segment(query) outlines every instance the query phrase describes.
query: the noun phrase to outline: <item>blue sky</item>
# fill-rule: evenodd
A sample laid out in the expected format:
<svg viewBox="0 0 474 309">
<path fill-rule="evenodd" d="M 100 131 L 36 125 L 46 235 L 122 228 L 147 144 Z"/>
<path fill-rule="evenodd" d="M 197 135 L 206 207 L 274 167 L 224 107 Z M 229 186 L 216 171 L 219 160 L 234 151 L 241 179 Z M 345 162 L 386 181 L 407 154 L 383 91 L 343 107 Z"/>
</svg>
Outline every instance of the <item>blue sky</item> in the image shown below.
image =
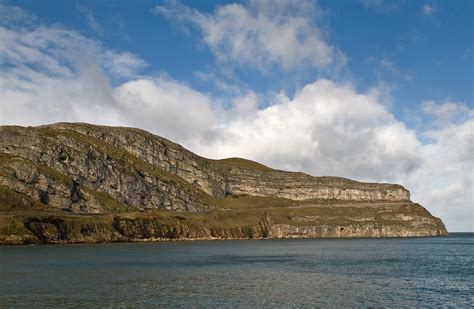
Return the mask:
<svg viewBox="0 0 474 309">
<path fill-rule="evenodd" d="M 173 140 L 202 155 L 217 158 L 240 156 L 282 169 L 303 171 L 313 175 L 336 175 L 363 181 L 394 182 L 404 185 L 412 192 L 412 200 L 419 202 L 445 221 L 449 231 L 474 231 L 473 186 L 474 180 L 473 37 L 474 1 L 386 1 L 382 0 L 322 1 L 249 0 L 245 1 L 66 1 L 0 0 L 0 124 L 36 125 L 62 121 L 80 121 L 100 124 L 138 127 Z"/>
<path fill-rule="evenodd" d="M 280 72 L 277 67 L 266 73 L 247 67 L 234 69 L 236 76 L 232 81 L 261 92 L 277 91 L 283 88 L 290 93 L 299 87 L 320 77 L 329 77 L 338 81 L 350 81 L 362 92 L 383 82 L 393 95 L 392 110 L 397 117 L 405 117 L 406 109 L 415 109 L 420 102 L 428 100 L 441 101 L 447 100 L 464 102 L 472 104 L 473 69 L 472 65 L 473 53 L 472 47 L 474 10 L 472 1 L 457 1 L 318 1 L 321 16 L 314 21 L 326 32 L 329 41 L 340 49 L 348 58 L 347 65 L 339 74 L 333 75 L 315 70 Z M 180 30 L 178 26 L 162 16 L 152 13 L 155 5 L 164 5 L 167 1 L 22 1 L 9 2 L 34 14 L 43 21 L 50 24 L 60 24 L 80 32 L 86 36 L 96 38 L 110 48 L 133 52 L 149 64 L 145 71 L 152 72 L 166 72 L 178 80 L 186 81 L 201 91 L 220 92 L 210 83 L 204 83 L 197 78 L 194 72 L 204 72 L 216 70 L 215 59 L 195 29 L 188 29 L 189 33 Z M 181 1 L 186 5 L 202 12 L 212 13 L 217 5 L 226 5 L 233 1 Z M 431 7 L 432 11 L 423 10 L 424 6 Z"/>
</svg>

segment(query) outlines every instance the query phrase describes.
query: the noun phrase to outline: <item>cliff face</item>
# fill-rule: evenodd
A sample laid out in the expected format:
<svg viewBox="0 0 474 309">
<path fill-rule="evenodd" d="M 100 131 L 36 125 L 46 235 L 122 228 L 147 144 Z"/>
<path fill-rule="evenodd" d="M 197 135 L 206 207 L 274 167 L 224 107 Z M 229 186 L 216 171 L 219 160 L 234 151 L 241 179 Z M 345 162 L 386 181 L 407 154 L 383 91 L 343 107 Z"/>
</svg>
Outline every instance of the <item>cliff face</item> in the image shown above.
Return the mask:
<svg viewBox="0 0 474 309">
<path fill-rule="evenodd" d="M 400 185 L 362 183 L 338 177 L 314 177 L 301 173 L 278 171 L 248 160 L 240 159 L 210 160 L 197 155 L 172 142 L 139 129 L 61 123 L 47 126 L 33 127 L 0 126 L 0 219 L 0 241 L 7 243 L 34 242 L 53 242 L 118 241 L 148 239 L 175 239 L 321 237 L 435 236 L 447 234 L 441 220 L 433 217 L 419 205 L 411 203 L 409 192 Z M 163 223 L 163 212 L 180 213 L 193 216 L 177 226 L 174 221 Z M 206 217 L 222 216 L 230 224 L 223 226 L 206 221 Z M 137 214 L 123 222 L 119 219 L 122 214 Z M 252 216 L 267 218 L 258 222 Z"/>
</svg>

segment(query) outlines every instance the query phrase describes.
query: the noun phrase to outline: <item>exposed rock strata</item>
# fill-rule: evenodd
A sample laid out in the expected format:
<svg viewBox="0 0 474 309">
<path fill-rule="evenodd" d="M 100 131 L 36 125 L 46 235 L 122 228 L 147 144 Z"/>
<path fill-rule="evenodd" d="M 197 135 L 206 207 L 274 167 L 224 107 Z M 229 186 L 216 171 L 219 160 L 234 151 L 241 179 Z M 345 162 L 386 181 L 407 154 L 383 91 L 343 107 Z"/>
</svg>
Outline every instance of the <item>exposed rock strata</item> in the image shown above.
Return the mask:
<svg viewBox="0 0 474 309">
<path fill-rule="evenodd" d="M 5 216 L 21 226 L 22 236 L 2 227 L 9 226 L 6 219 L 0 220 L 0 242 L 10 243 L 33 242 L 81 242 L 168 239 L 279 238 L 430 236 L 446 235 L 446 231 L 441 221 L 411 202 L 409 191 L 399 185 L 364 183 L 336 177 L 313 177 L 306 174 L 274 170 L 255 162 L 241 159 L 210 160 L 199 156 L 170 141 L 138 129 L 77 124 L 61 123 L 47 126 L 33 127 L 0 126 L 0 209 Z M 112 214 L 141 211 L 142 212 L 179 211 L 185 213 L 229 213 L 230 209 L 258 209 L 260 217 L 264 211 L 273 221 L 255 221 L 247 214 L 244 220 L 229 220 L 230 226 L 215 226 L 203 221 L 197 226 L 191 217 L 179 225 L 169 222 L 165 224 L 157 217 L 122 219 L 114 217 L 113 222 L 103 219 Z M 350 206 L 356 207 L 362 203 L 366 203 L 369 210 L 351 213 L 349 221 L 333 215 Z M 102 221 L 86 220 L 70 220 L 63 215 L 69 213 L 101 215 Z M 32 209 L 53 212 L 47 220 L 41 215 L 32 216 Z M 390 212 L 374 216 L 370 215 L 384 208 L 391 202 Z M 301 211 L 303 206 L 306 212 L 300 216 L 290 215 L 296 211 Z M 21 212 L 20 216 L 10 216 L 12 211 Z M 318 216 L 313 214 L 321 211 L 325 212 Z"/>
<path fill-rule="evenodd" d="M 408 228 L 404 225 L 355 222 L 348 224 L 337 225 L 325 224 L 304 225 L 278 224 L 271 222 L 271 218 L 263 218 L 252 225 L 237 226 L 205 225 L 190 221 L 183 217 L 173 220 L 159 216 L 155 217 L 142 217 L 130 218 L 118 216 L 110 217 L 97 217 L 87 220 L 64 216 L 47 215 L 47 216 L 28 217 L 18 216 L 8 218 L 8 222 L 1 225 L 0 232 L 0 244 L 56 243 L 113 242 L 148 241 L 193 240 L 241 239 L 284 238 L 317 238 L 400 237 L 441 236 L 447 235 L 444 227 L 438 219 L 428 220 L 423 223 L 415 220 L 412 224 L 416 225 Z"/>
</svg>

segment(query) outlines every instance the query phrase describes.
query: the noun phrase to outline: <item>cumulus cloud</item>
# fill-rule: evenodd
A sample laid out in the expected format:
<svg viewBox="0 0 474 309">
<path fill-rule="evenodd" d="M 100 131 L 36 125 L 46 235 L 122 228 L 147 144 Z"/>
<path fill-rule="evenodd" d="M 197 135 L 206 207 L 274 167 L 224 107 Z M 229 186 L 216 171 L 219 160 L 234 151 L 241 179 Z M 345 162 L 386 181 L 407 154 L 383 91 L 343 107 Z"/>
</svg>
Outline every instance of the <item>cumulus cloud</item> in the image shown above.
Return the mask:
<svg viewBox="0 0 474 309">
<path fill-rule="evenodd" d="M 187 86 L 169 78 L 161 77 L 153 79 L 143 79 L 126 82 L 114 90 L 114 96 L 123 118 L 122 120 L 132 126 L 144 128 L 155 133 L 173 140 L 187 143 L 191 140 L 198 141 L 206 137 L 215 122 L 215 116 L 211 107 L 211 99 L 207 96 Z"/>
<path fill-rule="evenodd" d="M 176 1 L 170 1 L 163 5 L 159 5 L 154 8 L 154 12 L 173 20 L 183 27 L 191 25 L 197 28 L 201 32 L 205 42 L 216 57 L 223 62 L 250 66 L 265 70 L 272 66 L 280 66 L 286 70 L 311 66 L 318 69 L 326 69 L 332 65 L 342 65 L 345 61 L 344 55 L 329 43 L 323 30 L 314 23 L 318 20 L 319 8 L 311 1 L 265 1 L 249 1 L 245 4 L 239 4 L 235 3 L 219 6 L 211 14 L 199 12 Z"/>
<path fill-rule="evenodd" d="M 304 171 L 317 175 L 338 175 L 360 179 L 383 180 L 393 179 L 400 173 L 408 173 L 419 165 L 419 143 L 414 134 L 388 112 L 385 106 L 379 102 L 377 97 L 369 94 L 359 94 L 349 85 L 338 85 L 329 80 L 321 79 L 302 88 L 293 98 L 278 102 L 244 117 L 236 117 L 218 128 L 222 138 L 217 138 L 209 144 L 198 147 L 200 152 L 212 157 L 227 157 L 236 155 L 257 160 L 278 168 Z"/>
<path fill-rule="evenodd" d="M 450 123 L 433 130 L 423 133 L 429 136 L 432 142 L 421 147 L 421 167 L 411 173 L 399 178 L 398 181 L 404 183 L 407 187 L 412 189 L 412 199 L 421 203 L 430 209 L 435 215 L 440 216 L 451 231 L 474 231 L 474 194 L 473 190 L 474 172 L 474 117 L 472 117 L 473 110 L 471 108 L 469 118 L 457 123 Z M 444 104 L 439 104 L 441 110 Z"/>
<path fill-rule="evenodd" d="M 105 69 L 109 71 L 109 76 L 117 80 L 128 79 L 139 76 L 140 70 L 146 67 L 147 63 L 140 58 L 133 54 L 129 52 L 119 52 L 111 50 L 105 50 L 101 55 L 102 59 L 101 60 Z"/>
</svg>

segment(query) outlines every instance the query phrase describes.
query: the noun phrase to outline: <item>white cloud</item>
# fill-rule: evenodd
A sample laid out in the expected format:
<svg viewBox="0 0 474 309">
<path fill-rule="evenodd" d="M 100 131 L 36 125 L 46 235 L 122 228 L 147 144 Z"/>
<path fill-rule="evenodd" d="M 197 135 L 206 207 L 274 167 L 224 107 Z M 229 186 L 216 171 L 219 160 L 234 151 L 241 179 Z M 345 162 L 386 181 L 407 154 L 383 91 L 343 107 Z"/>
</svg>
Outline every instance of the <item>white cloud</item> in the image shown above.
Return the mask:
<svg viewBox="0 0 474 309">
<path fill-rule="evenodd" d="M 138 76 L 139 71 L 147 66 L 147 63 L 140 58 L 133 54 L 129 52 L 119 52 L 111 50 L 106 50 L 101 54 L 102 58 L 101 62 L 102 62 L 105 69 L 109 71 L 109 75 L 116 79 L 129 79 Z"/>
<path fill-rule="evenodd" d="M 93 10 L 87 7 L 77 4 L 77 8 L 79 12 L 83 15 L 88 25 L 96 34 L 101 35 L 103 34 L 103 30 L 101 25 L 97 22 L 96 18 L 95 18 Z"/>
<path fill-rule="evenodd" d="M 237 118 L 241 118 L 245 119 L 251 117 L 256 114 L 258 110 L 259 100 L 260 100 L 257 94 L 252 91 L 251 90 L 232 99 L 231 103 L 231 107 L 228 111 L 229 115 L 229 120 Z"/>
<path fill-rule="evenodd" d="M 431 15 L 435 13 L 436 12 L 436 8 L 434 6 L 427 3 L 423 5 L 422 10 L 422 14 L 425 15 Z"/>
<path fill-rule="evenodd" d="M 274 167 L 292 170 L 302 170 L 317 175 L 339 175 L 361 179 L 382 180 L 394 179 L 399 173 L 408 173 L 419 165 L 418 151 L 420 146 L 413 132 L 409 131 L 401 122 L 396 121 L 383 104 L 379 102 L 377 96 L 360 94 L 349 86 L 341 86 L 323 79 L 307 85 L 291 100 L 281 101 L 244 117 L 235 117 L 219 127 L 220 138 L 199 148 L 200 152 L 212 157 L 227 157 L 236 155 L 260 161 Z"/>
<path fill-rule="evenodd" d="M 13 6 L 7 5 L 2 1 L 0 4 L 0 24 L 4 24 L 6 25 L 11 24 L 26 23 L 30 23 L 36 20 L 35 16 L 32 15 L 28 12 L 20 8 Z"/>
<path fill-rule="evenodd" d="M 143 60 L 128 52 L 119 52 L 104 48 L 99 42 L 87 38 L 76 32 L 54 27 L 40 25 L 30 28 L 0 26 L 0 105 L 0 124 L 36 125 L 62 121 L 78 121 L 112 125 L 126 125 L 140 127 L 175 140 L 183 141 L 205 136 L 215 122 L 209 97 L 196 91 L 185 85 L 166 77 L 139 77 L 138 71 L 147 64 Z M 109 83 L 111 79 L 125 82 L 115 87 Z"/>
<path fill-rule="evenodd" d="M 389 14 L 400 10 L 400 7 L 404 4 L 400 1 L 382 0 L 360 0 L 360 3 L 367 9 L 375 10 L 376 12 L 385 14 Z"/>
<path fill-rule="evenodd" d="M 420 202 L 436 215 L 441 217 L 450 231 L 474 231 L 474 197 L 473 193 L 474 171 L 474 118 L 472 117 L 458 124 L 446 126 L 426 133 L 433 139 L 432 143 L 423 146 L 421 150 L 422 165 L 412 173 L 406 175 L 399 180 L 412 190 L 412 199 Z"/>
<path fill-rule="evenodd" d="M 16 28 L 0 27 L 0 52 L 2 56 L 0 62 L 0 123 L 5 124 L 39 124 L 47 122 L 92 119 L 100 122 L 117 123 L 117 113 L 114 109 L 109 83 L 100 66 L 98 56 L 100 49 L 97 43 L 82 36 L 75 32 L 55 27 Z"/>
<path fill-rule="evenodd" d="M 215 122 L 213 110 L 211 108 L 211 101 L 209 97 L 201 93 L 196 91 L 185 85 L 173 80 L 162 77 L 153 79 L 143 79 L 127 82 L 118 87 L 114 91 L 114 96 L 118 105 L 122 117 L 122 121 L 132 126 L 143 128 L 170 139 L 181 142 L 197 141 L 206 137 Z"/>
<path fill-rule="evenodd" d="M 204 40 L 216 57 L 223 62 L 251 66 L 255 66 L 264 71 L 273 66 L 279 66 L 287 70 L 298 68 L 301 69 L 309 66 L 320 69 L 327 69 L 332 66 L 337 66 L 345 63 L 345 56 L 328 43 L 324 31 L 314 23 L 318 20 L 319 8 L 311 1 L 259 1 L 249 1 L 245 5 L 234 3 L 226 5 L 218 6 L 212 14 L 202 13 L 179 3 L 175 1 L 169 1 L 166 5 L 156 6 L 154 12 L 171 19 L 184 27 L 189 24 L 194 25 L 202 34 Z"/>
<path fill-rule="evenodd" d="M 378 69 L 377 75 L 381 75 L 379 74 L 383 72 L 389 73 L 394 77 L 407 81 L 412 80 L 413 76 L 407 73 L 400 71 L 390 58 L 388 56 L 384 56 L 379 58 L 377 57 L 369 57 L 368 61 L 375 64 L 378 68 Z"/>
<path fill-rule="evenodd" d="M 426 115 L 432 118 L 431 124 L 432 123 L 438 126 L 445 126 L 454 123 L 458 123 L 474 117 L 474 111 L 470 109 L 467 105 L 461 102 L 456 102 L 448 101 L 438 104 L 433 101 L 426 101 L 421 104 L 420 108 L 422 112 Z"/>
<path fill-rule="evenodd" d="M 39 25 L 24 27 L 18 27 L 0 24 L 0 124 L 26 124 L 30 125 L 61 121 L 90 121 L 109 124 L 118 124 L 122 123 L 119 109 L 114 99 L 109 76 L 116 78 L 129 78 L 136 75 L 138 70 L 145 65 L 144 61 L 128 52 L 123 53 L 103 48 L 99 42 L 87 38 L 76 32 L 57 27 Z"/>
</svg>

